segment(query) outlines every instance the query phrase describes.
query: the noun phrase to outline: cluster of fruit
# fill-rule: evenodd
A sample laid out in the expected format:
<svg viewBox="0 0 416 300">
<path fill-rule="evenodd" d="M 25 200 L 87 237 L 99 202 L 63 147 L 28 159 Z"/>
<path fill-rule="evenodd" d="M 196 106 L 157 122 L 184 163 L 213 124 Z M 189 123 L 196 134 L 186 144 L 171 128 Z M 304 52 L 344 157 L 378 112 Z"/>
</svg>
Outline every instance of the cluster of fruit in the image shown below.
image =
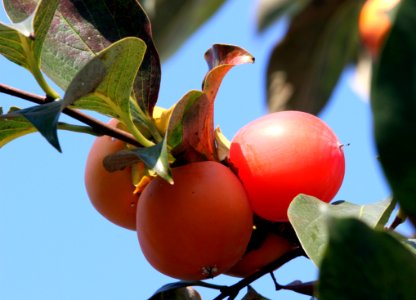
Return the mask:
<svg viewBox="0 0 416 300">
<path fill-rule="evenodd" d="M 328 202 L 334 197 L 342 183 L 345 168 L 343 148 L 332 130 L 316 116 L 298 111 L 288 111 L 269 114 L 254 121 L 241 128 L 231 142 L 227 159 L 221 162 L 215 161 L 194 162 L 172 168 L 173 185 L 156 176 L 150 178 L 144 174 L 144 165 L 139 163 L 123 170 L 110 173 L 103 167 L 103 158 L 125 148 L 125 143 L 107 136 L 98 137 L 92 147 L 86 164 L 85 181 L 88 195 L 95 208 L 104 216 L 114 223 L 129 229 L 136 230 L 142 251 L 152 266 L 168 276 L 186 280 L 196 280 L 210 278 L 222 273 L 242 277 L 248 276 L 290 250 L 293 245 L 284 237 L 271 232 L 263 236 L 260 242 L 252 243 L 257 231 L 252 219 L 263 220 L 271 224 L 278 222 L 288 222 L 287 210 L 292 199 L 301 193 L 311 195 Z M 119 122 L 114 119 L 110 121 L 110 126 L 120 126 Z"/>
</svg>

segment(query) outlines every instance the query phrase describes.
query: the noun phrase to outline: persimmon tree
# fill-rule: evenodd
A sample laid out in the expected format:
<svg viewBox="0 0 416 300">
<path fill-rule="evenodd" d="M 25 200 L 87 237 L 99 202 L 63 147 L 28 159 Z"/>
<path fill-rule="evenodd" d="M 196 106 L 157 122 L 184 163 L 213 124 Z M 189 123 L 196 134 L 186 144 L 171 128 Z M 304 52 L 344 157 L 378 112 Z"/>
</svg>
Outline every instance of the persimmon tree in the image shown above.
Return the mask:
<svg viewBox="0 0 416 300">
<path fill-rule="evenodd" d="M 163 57 L 167 57 L 193 30 L 184 30 L 173 44 L 169 38 L 179 28 L 181 19 L 186 15 L 196 29 L 225 1 L 211 1 L 209 7 L 189 1 L 176 2 L 121 0 L 78 1 L 62 0 L 3 0 L 12 24 L 0 24 L 0 53 L 12 63 L 29 71 L 45 94 L 37 95 L 0 84 L 0 92 L 35 103 L 25 108 L 14 107 L 0 115 L 0 146 L 37 131 L 57 150 L 61 151 L 58 135 L 59 129 L 97 136 L 97 148 L 92 149 L 86 172 L 86 182 L 90 197 L 99 212 L 116 224 L 137 231 L 140 242 L 150 262 L 167 275 L 180 279 L 160 288 L 149 299 L 202 299 L 193 286 L 218 290 L 217 299 L 235 299 L 241 291 L 247 289 L 243 299 L 266 299 L 251 287 L 251 283 L 263 276 L 271 276 L 278 291 L 284 289 L 324 299 L 415 299 L 416 253 L 414 239 L 396 232 L 396 227 L 408 219 L 416 225 L 416 161 L 414 157 L 416 96 L 413 86 L 415 80 L 416 22 L 416 0 L 402 0 L 388 15 L 392 23 L 377 56 L 371 58 L 373 66 L 371 94 L 376 142 L 381 164 L 392 190 L 392 198 L 362 206 L 344 201 L 325 202 L 300 189 L 289 205 L 276 205 L 285 209 L 278 221 L 264 219 L 250 210 L 249 200 L 230 159 L 230 142 L 213 124 L 215 99 L 222 80 L 233 67 L 254 62 L 254 57 L 246 50 L 234 45 L 214 44 L 204 55 L 208 68 L 201 89 L 189 91 L 170 108 L 157 107 L 161 75 L 160 49 Z M 298 110 L 317 115 L 327 102 L 342 71 L 349 64 L 356 64 L 367 50 L 361 46 L 358 31 L 358 16 L 364 1 L 335 0 L 321 1 L 260 1 L 259 28 L 261 31 L 282 15 L 289 17 L 288 32 L 272 52 L 267 73 L 268 102 L 270 111 Z M 272 272 L 299 256 L 306 257 L 319 268 L 319 280 L 280 285 Z M 279 189 L 291 185 L 291 181 L 319 176 L 319 167 L 313 175 L 313 168 L 298 168 L 301 173 L 290 176 Z M 228 286 L 208 279 L 222 273 L 243 278 Z M 92 117 L 90 111 L 112 118 L 109 125 Z M 77 125 L 59 120 L 64 113 L 85 125 Z M 52 88 L 45 75 L 64 91 L 62 95 Z M 337 160 L 341 174 L 337 174 L 337 189 L 345 166 Z M 123 187 L 123 193 L 115 195 L 109 187 Z M 333 138 L 338 157 L 342 157 L 342 146 L 335 143 Z M 292 147 L 308 151 L 307 138 L 304 144 Z M 289 164 L 305 163 L 303 155 Z M 167 7 L 177 10 L 178 14 L 169 14 Z M 277 159 L 267 164 L 285 164 Z M 305 156 L 313 161 L 315 152 Z M 197 258 L 204 262 L 199 270 Z M 137 207 L 136 217 L 130 210 Z M 300 154 L 292 149 L 292 156 Z"/>
</svg>

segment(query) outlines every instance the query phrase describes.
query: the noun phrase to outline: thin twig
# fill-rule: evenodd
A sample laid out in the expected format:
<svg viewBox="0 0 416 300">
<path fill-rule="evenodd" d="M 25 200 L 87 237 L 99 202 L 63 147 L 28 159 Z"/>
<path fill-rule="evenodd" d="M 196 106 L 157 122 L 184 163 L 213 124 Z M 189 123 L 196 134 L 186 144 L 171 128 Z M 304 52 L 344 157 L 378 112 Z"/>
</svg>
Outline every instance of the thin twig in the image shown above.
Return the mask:
<svg viewBox="0 0 416 300">
<path fill-rule="evenodd" d="M 273 272 L 270 272 L 270 275 L 272 279 L 275 286 L 275 290 L 277 291 L 281 289 L 282 288 L 281 286 L 277 281 L 275 276 Z"/>
<path fill-rule="evenodd" d="M 264 275 L 269 273 L 273 271 L 284 264 L 297 257 L 305 255 L 305 254 L 302 248 L 298 247 L 286 253 L 278 259 L 267 265 L 257 272 L 237 282 L 237 283 L 226 288 L 215 298 L 212 300 L 219 300 L 224 299 L 227 297 L 236 295 L 239 291 L 258 279 Z"/>
<path fill-rule="evenodd" d="M 296 281 L 286 285 L 280 286 L 282 290 L 283 289 L 293 291 L 298 293 L 310 296 L 314 296 L 315 294 L 315 287 L 317 283 L 316 281 L 306 282 Z"/>
<path fill-rule="evenodd" d="M 131 134 L 117 128 L 110 127 L 105 123 L 98 120 L 78 110 L 70 108 L 65 108 L 63 111 L 65 114 L 81 122 L 90 126 L 94 132 L 100 135 L 107 135 L 113 137 L 130 144 L 134 146 L 140 147 L 142 146 Z M 7 94 L 16 97 L 41 105 L 49 102 L 52 100 L 50 98 L 34 94 L 2 84 L 0 84 L 0 93 Z"/>
</svg>

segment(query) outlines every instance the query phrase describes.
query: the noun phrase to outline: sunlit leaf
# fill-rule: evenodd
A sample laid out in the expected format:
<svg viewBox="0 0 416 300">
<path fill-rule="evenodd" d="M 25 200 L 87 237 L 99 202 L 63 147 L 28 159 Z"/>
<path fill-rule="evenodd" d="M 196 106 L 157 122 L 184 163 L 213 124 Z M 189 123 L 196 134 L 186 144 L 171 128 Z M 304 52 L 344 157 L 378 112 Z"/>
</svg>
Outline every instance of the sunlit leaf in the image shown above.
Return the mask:
<svg viewBox="0 0 416 300">
<path fill-rule="evenodd" d="M 293 18 L 286 36 L 273 51 L 269 63 L 267 73 L 267 100 L 270 111 L 291 110 L 299 110 L 311 113 L 318 114 L 328 101 L 339 78 L 347 63 L 350 63 L 357 53 L 359 43 L 357 27 L 357 19 L 363 1 L 331 0 L 326 2 L 313 1 L 301 12 Z"/>
<path fill-rule="evenodd" d="M 416 147 L 416 91 L 413 84 L 416 80 L 416 62 L 415 58 L 416 48 L 416 32 L 412 29 L 416 28 L 416 2 L 404 0 L 400 2 L 394 24 L 374 69 L 371 92 L 371 100 L 374 117 L 375 138 L 380 161 L 385 174 L 392 189 L 394 197 L 398 200 L 401 206 L 412 219 L 416 221 L 416 158 L 414 154 Z"/>
<path fill-rule="evenodd" d="M 257 17 L 257 26 L 258 30 L 262 31 L 268 28 L 275 21 L 281 17 L 286 14 L 291 15 L 295 14 L 307 5 L 312 0 L 258 0 L 257 3 L 256 13 Z"/>
<path fill-rule="evenodd" d="M 0 116 L 0 147 L 2 147 L 13 140 L 30 133 L 36 132 L 36 128 L 25 118 L 23 116 L 19 116 L 8 118 L 4 116 Z M 16 111 L 14 109 L 8 112 Z"/>
<path fill-rule="evenodd" d="M 324 300 L 376 299 L 381 300 L 401 299 L 406 300 L 412 300 L 416 298 L 416 287 L 415 283 L 416 273 L 416 256 L 392 236 L 385 232 L 374 231 L 365 224 L 356 219 L 337 219 L 331 221 L 328 247 L 321 265 L 318 289 L 318 298 Z"/>
<path fill-rule="evenodd" d="M 152 22 L 152 27 L 155 43 L 160 52 L 161 57 L 165 59 L 178 49 L 180 45 L 206 21 L 218 10 L 225 1 L 223 0 L 198 1 L 192 0 L 175 0 L 171 1 L 161 0 L 139 0 L 148 14 Z"/>
<path fill-rule="evenodd" d="M 372 227 L 381 227 L 385 225 L 396 203 L 390 199 L 378 202 L 372 204 L 360 205 L 344 202 L 334 205 L 325 203 L 314 197 L 303 195 L 298 195 L 292 202 L 288 210 L 288 214 L 289 220 L 293 227 L 299 239 L 302 246 L 309 258 L 319 267 L 328 241 L 327 221 L 331 217 L 355 217 L 365 222 Z"/>
<path fill-rule="evenodd" d="M 15 24 L 7 25 L 0 23 L 0 53 L 10 60 L 19 65 L 24 67 L 33 73 L 38 72 L 40 65 L 40 59 L 44 41 L 56 10 L 59 0 L 54 0 L 48 1 L 42 0 L 44 1 L 39 1 L 38 5 L 33 7 L 33 10 L 27 11 L 31 13 L 23 20 Z"/>
<path fill-rule="evenodd" d="M 146 46 L 144 42 L 137 38 L 131 37 L 117 41 L 94 57 L 77 75 L 71 83 L 65 95 L 64 100 L 65 106 L 74 103 L 75 107 L 91 110 L 120 119 L 131 131 L 134 127 L 131 108 L 136 103 L 132 101 L 131 94 L 135 78 L 141 64 L 146 50 Z M 134 109 L 134 117 L 142 119 L 145 124 L 146 116 L 138 109 Z"/>
<path fill-rule="evenodd" d="M 128 112 L 130 107 L 129 103 L 134 79 L 142 61 L 146 47 L 142 41 L 136 38 L 126 38 L 113 44 L 98 54 L 81 72 L 70 85 L 64 99 L 71 104 L 76 100 L 74 104 L 77 108 L 89 109 L 118 118 Z M 102 75 L 106 73 L 102 81 L 95 88 L 96 82 L 95 78 L 88 78 L 88 76 Z M 93 89 L 77 90 L 78 86 L 89 85 L 90 81 Z"/>
<path fill-rule="evenodd" d="M 160 63 L 158 54 L 152 40 L 150 23 L 145 13 L 136 0 L 88 0 L 82 1 L 60 0 L 59 6 L 48 35 L 46 39 L 42 53 L 42 68 L 52 80 L 65 90 L 81 68 L 98 53 L 120 39 L 127 37 L 137 37 L 143 40 L 147 47 L 143 62 L 134 82 L 134 94 L 140 107 L 149 116 L 158 97 L 160 81 Z M 23 15 L 29 15 L 36 5 L 37 0 L 4 0 L 5 7 L 12 20 L 21 20 Z"/>
</svg>

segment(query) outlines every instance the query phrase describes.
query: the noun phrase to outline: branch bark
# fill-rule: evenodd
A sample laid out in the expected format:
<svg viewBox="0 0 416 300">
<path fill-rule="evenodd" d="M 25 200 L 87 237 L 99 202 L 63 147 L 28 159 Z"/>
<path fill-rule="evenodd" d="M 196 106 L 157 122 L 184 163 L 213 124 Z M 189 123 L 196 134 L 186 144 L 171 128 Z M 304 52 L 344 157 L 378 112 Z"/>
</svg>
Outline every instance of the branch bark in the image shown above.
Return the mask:
<svg viewBox="0 0 416 300">
<path fill-rule="evenodd" d="M 304 256 L 305 254 L 302 248 L 298 247 L 288 252 L 282 256 L 271 263 L 267 265 L 257 272 L 247 277 L 228 287 L 223 289 L 219 295 L 212 300 L 219 300 L 224 299 L 228 297 L 235 297 L 239 291 L 266 274 L 273 272 L 275 270 L 281 266 L 295 258 L 300 256 Z M 281 287 L 284 288 L 284 286 Z"/>
<path fill-rule="evenodd" d="M 118 139 L 134 146 L 141 147 L 141 145 L 131 134 L 119 129 L 110 127 L 105 123 L 98 120 L 78 110 L 70 108 L 64 108 L 63 113 L 91 127 L 93 131 L 99 135 L 107 135 Z M 42 96 L 34 94 L 2 84 L 0 84 L 0 93 L 8 94 L 9 95 L 25 100 L 41 105 L 49 102 L 54 100 L 47 97 Z"/>
</svg>

